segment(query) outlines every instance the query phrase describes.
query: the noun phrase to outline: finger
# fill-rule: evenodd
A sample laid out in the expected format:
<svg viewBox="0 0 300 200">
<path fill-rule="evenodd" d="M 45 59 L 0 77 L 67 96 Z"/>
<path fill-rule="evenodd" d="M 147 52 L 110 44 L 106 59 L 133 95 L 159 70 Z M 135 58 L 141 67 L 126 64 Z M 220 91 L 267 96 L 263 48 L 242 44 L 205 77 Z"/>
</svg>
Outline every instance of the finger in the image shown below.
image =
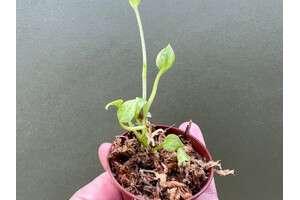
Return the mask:
<svg viewBox="0 0 300 200">
<path fill-rule="evenodd" d="M 213 179 L 211 183 L 207 189 L 196 199 L 199 200 L 219 200 L 218 195 L 217 197 L 217 192 L 214 179 Z"/>
<path fill-rule="evenodd" d="M 90 183 L 85 186 L 79 190 L 72 196 L 70 200 L 104 200 L 102 199 L 109 200 L 122 200 L 122 197 L 120 192 L 119 191 L 114 185 L 108 172 L 105 172 L 99 176 Z"/>
<path fill-rule="evenodd" d="M 200 139 L 198 140 L 206 146 L 205 143 L 202 133 L 200 129 L 197 124 L 196 124 L 192 122 L 190 130 L 190 134 L 191 134 L 198 139 Z M 189 122 L 185 122 L 183 123 L 179 126 L 179 130 L 180 129 L 184 131 L 185 131 L 187 126 L 189 125 Z"/>
<path fill-rule="evenodd" d="M 111 143 L 103 143 L 99 148 L 98 152 L 101 163 L 105 170 L 107 170 L 108 166 L 107 159 L 106 157 L 108 153 L 109 149 L 111 145 Z"/>
</svg>

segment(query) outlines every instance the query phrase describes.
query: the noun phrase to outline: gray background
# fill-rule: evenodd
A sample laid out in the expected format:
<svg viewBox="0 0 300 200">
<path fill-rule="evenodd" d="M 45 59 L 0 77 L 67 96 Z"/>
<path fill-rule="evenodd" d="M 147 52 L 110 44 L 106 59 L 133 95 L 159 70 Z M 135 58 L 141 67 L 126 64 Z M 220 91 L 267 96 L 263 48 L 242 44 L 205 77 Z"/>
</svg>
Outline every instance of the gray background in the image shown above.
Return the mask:
<svg viewBox="0 0 300 200">
<path fill-rule="evenodd" d="M 161 79 L 157 96 L 151 110 L 153 117 L 151 122 L 169 125 L 174 123 L 178 126 L 183 122 L 191 119 L 201 127 L 208 147 L 214 159 L 221 159 L 225 168 L 234 168 L 237 176 L 221 177 L 216 176 L 216 184 L 220 198 L 225 200 L 282 199 L 282 0 L 276 0 L 175 0 L 142 0 L 140 11 L 143 23 L 148 53 L 148 94 L 157 71 L 155 59 L 158 52 L 169 43 L 173 46 L 176 56 L 175 64 Z M 21 200 L 68 199 L 78 189 L 103 172 L 97 153 L 99 145 L 104 142 L 110 142 L 123 131 L 118 125 L 115 111 L 104 111 L 106 103 L 119 98 L 130 99 L 141 95 L 141 64 L 142 56 L 138 28 L 134 13 L 126 0 L 43 0 L 17 0 L 17 7 L 17 198 Z"/>
</svg>

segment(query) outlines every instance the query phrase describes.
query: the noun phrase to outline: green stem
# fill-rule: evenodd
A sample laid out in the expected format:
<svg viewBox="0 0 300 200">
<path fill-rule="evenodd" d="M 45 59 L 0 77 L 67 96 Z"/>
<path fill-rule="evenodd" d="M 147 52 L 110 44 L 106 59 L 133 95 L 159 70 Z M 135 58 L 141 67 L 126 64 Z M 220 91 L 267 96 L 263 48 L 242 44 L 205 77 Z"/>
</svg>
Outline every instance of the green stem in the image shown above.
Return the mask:
<svg viewBox="0 0 300 200">
<path fill-rule="evenodd" d="M 142 126 L 138 126 L 134 127 L 132 123 L 133 122 L 128 122 L 128 123 L 130 127 L 126 126 L 122 123 L 120 121 L 120 125 L 124 128 L 127 129 L 125 128 L 130 128 L 126 130 L 132 129 L 129 131 L 133 131 L 136 136 L 143 146 L 146 148 L 148 147 L 147 140 L 146 136 L 144 135 L 145 134 L 141 135 L 135 130 L 141 130 L 142 128 L 142 130 L 146 127 Z M 138 128 L 140 129 L 137 129 Z"/>
<path fill-rule="evenodd" d="M 140 136 L 140 134 L 135 130 L 133 130 L 133 131 L 137 137 L 138 139 Z M 128 123 L 131 128 L 134 127 L 131 121 L 129 122 Z"/>
<path fill-rule="evenodd" d="M 141 126 L 129 127 L 125 125 L 121 122 L 119 122 L 121 127 L 129 131 L 141 130 L 147 127 L 144 126 Z"/>
<path fill-rule="evenodd" d="M 140 126 L 142 126 L 141 122 L 139 121 L 141 120 L 136 119 L 137 124 Z"/>
<path fill-rule="evenodd" d="M 152 152 L 155 152 L 156 151 L 163 146 L 163 143 L 160 144 L 160 145 L 153 149 L 152 148 Z"/>
<path fill-rule="evenodd" d="M 143 88 L 143 99 L 145 99 L 146 101 L 147 95 L 147 82 L 146 78 L 147 74 L 147 62 L 146 49 L 144 36 L 142 24 L 139 12 L 137 6 L 135 9 L 134 7 L 134 12 L 135 12 L 138 24 L 140 35 L 142 48 L 143 62 L 142 82 Z"/>
<path fill-rule="evenodd" d="M 143 123 L 142 123 L 144 127 L 146 125 L 146 121 L 148 112 L 154 99 L 156 94 L 159 81 L 160 78 L 163 73 L 164 72 L 160 71 L 159 72 L 156 77 L 155 81 L 153 85 L 152 91 L 147 103 L 145 105 L 143 109 L 144 113 L 143 111 Z M 144 135 L 144 132 L 143 133 Z"/>
</svg>

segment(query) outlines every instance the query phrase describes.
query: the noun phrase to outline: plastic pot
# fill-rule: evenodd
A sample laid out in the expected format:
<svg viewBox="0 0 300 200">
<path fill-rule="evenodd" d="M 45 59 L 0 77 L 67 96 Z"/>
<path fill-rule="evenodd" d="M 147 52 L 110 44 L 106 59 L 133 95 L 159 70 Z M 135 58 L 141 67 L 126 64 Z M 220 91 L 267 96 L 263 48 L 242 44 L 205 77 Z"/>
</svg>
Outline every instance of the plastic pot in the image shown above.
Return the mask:
<svg viewBox="0 0 300 200">
<path fill-rule="evenodd" d="M 206 161 L 212 161 L 212 157 L 207 149 L 198 139 L 193 136 L 189 134 L 186 134 L 183 138 L 189 141 L 192 145 L 195 150 L 204 158 L 206 158 Z M 108 159 L 108 171 L 116 187 L 118 188 L 122 195 L 124 200 L 143 200 L 143 199 L 129 192 L 124 188 L 120 185 L 113 175 L 111 171 L 110 165 Z M 194 200 L 198 197 L 207 189 L 211 182 L 213 178 L 214 173 L 213 168 L 208 169 L 209 173 L 209 174 L 208 178 L 203 186 L 200 191 L 190 198 L 186 199 L 189 200 Z M 169 127 L 170 126 L 162 125 L 155 125 L 156 130 L 157 129 L 162 128 L 160 129 L 165 129 L 170 128 L 167 130 L 166 134 L 170 134 L 183 135 L 184 131 L 180 129 L 173 127 L 169 128 Z M 120 136 L 124 136 L 130 132 L 126 131 Z M 109 150 L 109 153 L 111 150 L 112 145 Z"/>
</svg>

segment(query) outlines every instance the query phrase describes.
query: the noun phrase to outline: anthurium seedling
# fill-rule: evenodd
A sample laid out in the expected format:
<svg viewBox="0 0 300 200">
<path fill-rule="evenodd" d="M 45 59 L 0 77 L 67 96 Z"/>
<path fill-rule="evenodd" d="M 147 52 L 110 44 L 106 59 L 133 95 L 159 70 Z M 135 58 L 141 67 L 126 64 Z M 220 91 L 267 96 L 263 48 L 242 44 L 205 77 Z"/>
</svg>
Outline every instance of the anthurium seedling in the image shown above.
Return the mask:
<svg viewBox="0 0 300 200">
<path fill-rule="evenodd" d="M 142 67 L 142 96 L 127 100 L 119 99 L 107 104 L 106 109 L 110 108 L 110 106 L 117 108 L 117 116 L 120 126 L 127 130 L 113 142 L 111 147 L 107 156 L 110 170 L 107 170 L 113 178 L 119 183 L 115 186 L 121 191 L 123 196 L 129 199 L 194 199 L 198 198 L 200 191 L 204 191 L 210 183 L 215 172 L 223 176 L 234 173 L 234 170 L 222 170 L 219 161 L 213 161 L 209 154 L 208 150 L 197 140 L 189 134 L 192 123 L 191 121 L 184 132 L 171 126 L 157 125 L 153 125 L 146 119 L 151 115 L 149 111 L 157 93 L 159 81 L 162 75 L 172 67 L 175 61 L 175 54 L 170 44 L 166 45 L 158 54 L 156 58 L 156 64 L 158 71 L 152 87 L 151 95 L 147 96 L 147 63 L 146 48 L 142 24 L 139 12 L 139 7 L 141 0 L 128 0 L 134 11 L 137 21 L 140 35 L 142 50 L 142 62 L 140 67 Z M 219 166 L 219 170 L 213 168 Z"/>
<path fill-rule="evenodd" d="M 142 97 L 136 97 L 135 99 L 124 101 L 120 99 L 107 104 L 106 109 L 110 106 L 116 106 L 118 110 L 117 111 L 117 115 L 119 122 L 120 126 L 126 130 L 134 132 L 137 138 L 141 143 L 144 147 L 148 147 L 151 140 L 152 140 L 151 135 L 148 139 L 147 133 L 148 131 L 146 126 L 147 116 L 152 103 L 156 95 L 159 81 L 162 75 L 169 69 L 173 66 L 175 59 L 175 54 L 170 44 L 169 44 L 163 49 L 158 53 L 156 60 L 156 64 L 159 70 L 155 79 L 153 86 L 152 91 L 148 100 L 147 99 L 147 62 L 145 41 L 144 36 L 142 24 L 138 8 L 141 0 L 128 0 L 133 9 L 135 13 L 137 20 L 140 34 L 142 49 L 143 60 L 142 65 L 143 69 L 142 76 Z M 182 149 L 183 145 L 180 140 L 177 135 L 169 135 L 165 141 L 162 145 L 168 151 L 177 151 L 178 155 L 179 155 L 178 160 L 180 163 L 189 158 Z M 167 148 L 172 146 L 174 141 L 179 141 L 180 141 L 180 145 L 174 146 L 177 148 Z"/>
<path fill-rule="evenodd" d="M 159 148 L 163 147 L 165 150 L 170 152 L 177 151 L 178 166 L 179 166 L 185 161 L 190 161 L 190 159 L 189 157 L 183 149 L 183 144 L 179 138 L 179 137 L 173 134 L 169 134 L 161 144 L 153 149 L 152 148 L 152 152 L 154 152 L 158 150 Z"/>
</svg>

